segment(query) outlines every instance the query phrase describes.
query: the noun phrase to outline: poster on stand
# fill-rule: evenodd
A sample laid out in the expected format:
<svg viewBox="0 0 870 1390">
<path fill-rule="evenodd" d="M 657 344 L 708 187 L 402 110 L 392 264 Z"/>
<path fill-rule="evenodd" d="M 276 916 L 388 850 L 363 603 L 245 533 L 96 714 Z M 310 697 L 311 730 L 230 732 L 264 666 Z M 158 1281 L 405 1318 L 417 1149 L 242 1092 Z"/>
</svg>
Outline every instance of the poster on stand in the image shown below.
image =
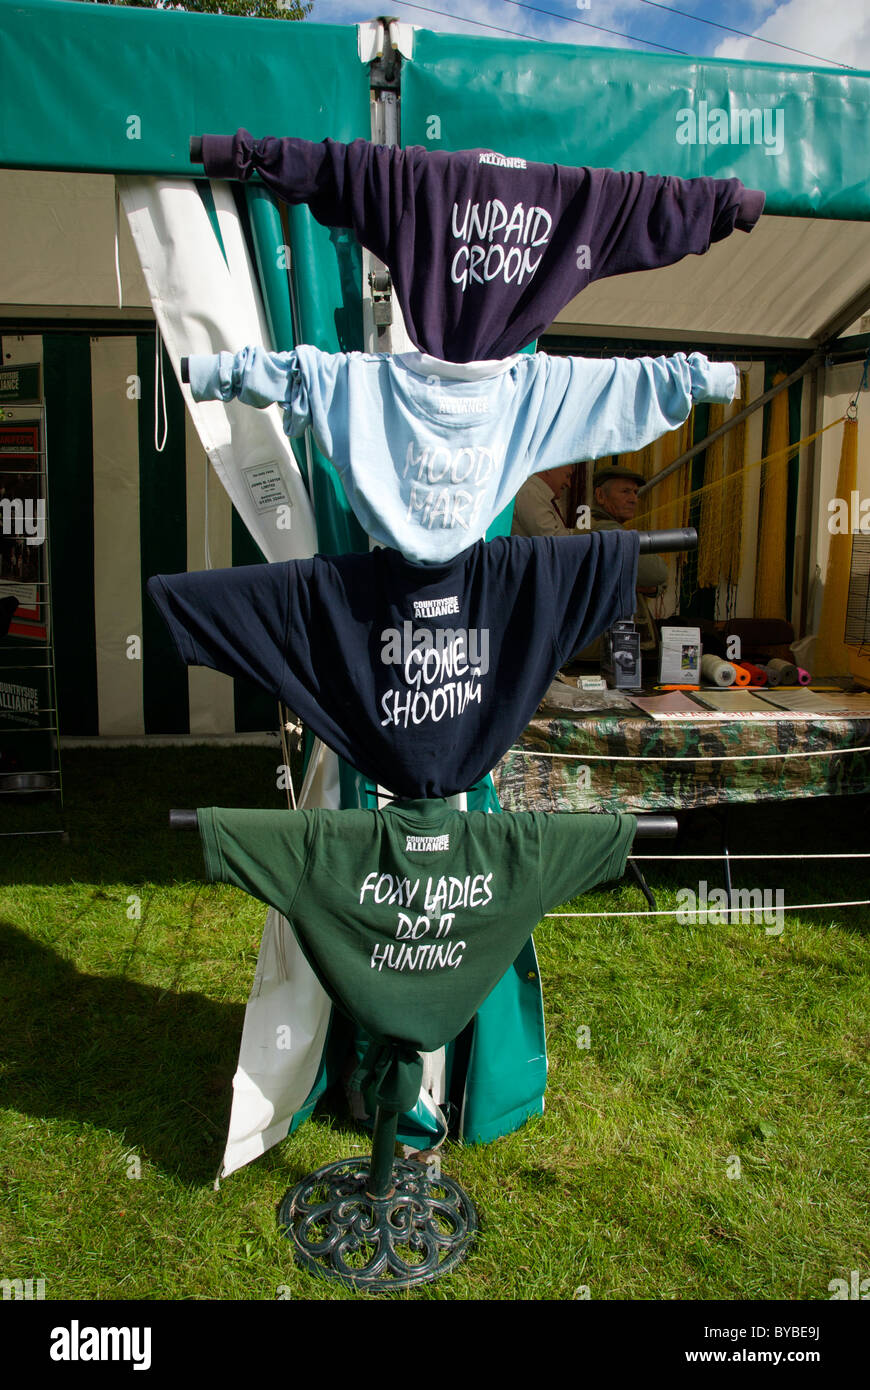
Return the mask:
<svg viewBox="0 0 870 1390">
<path fill-rule="evenodd" d="M 39 419 L 22 419 L 20 411 L 14 411 L 14 418 L 0 406 L 0 561 L 0 601 L 14 595 L 18 604 L 8 631 L 10 636 L 30 638 L 43 643 L 48 640 L 46 604 L 46 506 L 42 460 L 42 433 Z"/>
</svg>

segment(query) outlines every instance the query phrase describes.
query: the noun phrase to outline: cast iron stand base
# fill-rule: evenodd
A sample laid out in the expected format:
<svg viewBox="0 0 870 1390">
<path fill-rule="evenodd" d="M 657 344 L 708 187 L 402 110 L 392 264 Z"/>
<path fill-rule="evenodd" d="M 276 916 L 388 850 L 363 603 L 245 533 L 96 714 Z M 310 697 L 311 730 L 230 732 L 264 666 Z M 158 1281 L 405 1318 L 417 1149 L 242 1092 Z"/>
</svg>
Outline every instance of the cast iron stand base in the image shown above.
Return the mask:
<svg viewBox="0 0 870 1390">
<path fill-rule="evenodd" d="M 370 1292 L 400 1290 L 433 1280 L 453 1269 L 466 1255 L 479 1229 L 475 1210 L 462 1188 L 451 1179 L 432 1173 L 420 1162 L 393 1159 L 398 1116 L 377 1111 L 372 1156 L 339 1160 L 310 1174 L 286 1194 L 279 1209 L 279 1224 L 291 1244 L 296 1262 L 309 1271 Z"/>
</svg>

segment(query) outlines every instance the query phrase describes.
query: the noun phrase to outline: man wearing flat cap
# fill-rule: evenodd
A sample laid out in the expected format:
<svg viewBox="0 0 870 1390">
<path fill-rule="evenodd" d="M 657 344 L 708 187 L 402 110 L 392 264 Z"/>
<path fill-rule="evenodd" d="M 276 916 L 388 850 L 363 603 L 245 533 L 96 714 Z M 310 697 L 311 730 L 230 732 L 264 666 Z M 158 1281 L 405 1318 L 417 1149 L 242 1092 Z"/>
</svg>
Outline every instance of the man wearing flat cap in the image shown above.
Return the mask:
<svg viewBox="0 0 870 1390">
<path fill-rule="evenodd" d="M 597 469 L 593 477 L 593 504 L 591 508 L 591 530 L 617 530 L 634 519 L 638 506 L 638 490 L 645 480 L 642 475 L 620 466 L 607 466 Z M 640 592 L 654 594 L 667 583 L 668 573 L 666 563 L 658 555 L 648 554 L 639 557 L 637 587 Z"/>
<path fill-rule="evenodd" d="M 515 503 L 511 535 L 531 536 L 544 535 L 576 535 L 578 531 L 566 524 L 563 513 L 564 495 L 575 465 L 566 465 L 532 475 L 518 492 Z M 638 505 L 638 490 L 645 480 L 642 475 L 624 467 L 601 464 L 593 475 L 593 504 L 590 510 L 590 530 L 619 529 L 634 518 Z M 653 652 L 657 645 L 656 630 L 647 599 L 655 596 L 667 582 L 668 570 L 663 558 L 652 554 L 639 556 L 637 585 L 638 605 L 635 617 L 640 631 L 642 652 Z M 576 655 L 578 660 L 598 661 L 601 644 L 597 641 Z"/>
<path fill-rule="evenodd" d="M 595 530 L 617 530 L 634 519 L 638 506 L 638 490 L 645 480 L 642 475 L 624 467 L 607 465 L 598 467 L 593 476 L 593 504 L 590 510 L 590 527 Z M 644 554 L 638 558 L 637 589 L 638 605 L 635 616 L 641 639 L 641 651 L 652 652 L 657 648 L 657 631 L 647 599 L 656 595 L 668 581 L 667 565 L 661 557 L 653 554 Z M 595 643 L 595 650 L 588 648 L 577 655 L 580 660 L 597 660 L 599 652 Z"/>
</svg>

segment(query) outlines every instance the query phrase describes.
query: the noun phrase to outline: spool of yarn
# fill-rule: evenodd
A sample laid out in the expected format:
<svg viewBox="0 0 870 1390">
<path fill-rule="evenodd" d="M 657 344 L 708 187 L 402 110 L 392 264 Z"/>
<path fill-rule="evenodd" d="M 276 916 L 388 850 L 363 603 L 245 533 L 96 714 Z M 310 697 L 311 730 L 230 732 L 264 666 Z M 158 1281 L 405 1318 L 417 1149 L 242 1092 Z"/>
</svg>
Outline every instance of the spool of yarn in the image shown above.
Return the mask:
<svg viewBox="0 0 870 1390">
<path fill-rule="evenodd" d="M 701 675 L 709 684 L 719 687 L 729 687 L 734 685 L 736 681 L 736 670 L 733 664 L 710 654 L 704 654 L 701 659 Z"/>
<path fill-rule="evenodd" d="M 781 685 L 795 685 L 799 683 L 797 666 L 778 657 L 768 662 L 766 667 L 769 683 L 773 687 Z"/>
<path fill-rule="evenodd" d="M 751 682 L 751 678 L 748 671 L 747 672 L 739 662 L 727 663 L 734 666 L 735 674 L 735 685 L 739 688 L 745 688 L 749 686 Z"/>
<path fill-rule="evenodd" d="M 749 685 L 763 687 L 768 685 L 768 677 L 765 669 L 749 662 L 741 662 L 740 665 L 749 676 Z"/>
<path fill-rule="evenodd" d="M 798 683 L 803 686 L 808 686 L 811 682 L 811 676 L 809 672 L 802 668 L 798 667 Z"/>
</svg>

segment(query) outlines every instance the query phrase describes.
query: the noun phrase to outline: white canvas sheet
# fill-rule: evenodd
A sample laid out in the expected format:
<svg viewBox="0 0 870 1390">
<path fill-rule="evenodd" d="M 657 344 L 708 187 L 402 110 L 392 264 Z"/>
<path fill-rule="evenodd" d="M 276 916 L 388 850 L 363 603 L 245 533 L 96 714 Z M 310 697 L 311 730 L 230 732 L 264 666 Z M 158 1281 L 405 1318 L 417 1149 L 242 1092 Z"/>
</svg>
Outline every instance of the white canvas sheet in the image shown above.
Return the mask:
<svg viewBox="0 0 870 1390">
<path fill-rule="evenodd" d="M 117 182 L 162 337 L 179 380 L 181 356 L 215 352 L 252 341 L 270 346 L 266 319 L 234 203 L 227 186 L 212 185 L 225 259 L 202 201 L 193 182 L 124 177 Z M 286 1136 L 293 1113 L 304 1104 L 317 1075 L 331 1011 L 331 1003 L 301 953 L 288 922 L 271 908 L 266 919 L 252 991 L 246 1009 L 228 1135 L 220 1176 L 228 1175 Z M 182 384 L 187 407 L 211 463 L 238 512 L 269 561 L 312 556 L 317 546 L 314 516 L 305 485 L 283 430 L 279 406 L 261 412 L 233 403 L 194 403 L 188 387 Z M 338 806 L 338 769 L 335 755 L 317 743 L 299 804 Z M 277 526 L 275 510 L 261 510 L 247 470 L 264 463 L 277 467 L 292 512 L 290 529 Z"/>
</svg>

